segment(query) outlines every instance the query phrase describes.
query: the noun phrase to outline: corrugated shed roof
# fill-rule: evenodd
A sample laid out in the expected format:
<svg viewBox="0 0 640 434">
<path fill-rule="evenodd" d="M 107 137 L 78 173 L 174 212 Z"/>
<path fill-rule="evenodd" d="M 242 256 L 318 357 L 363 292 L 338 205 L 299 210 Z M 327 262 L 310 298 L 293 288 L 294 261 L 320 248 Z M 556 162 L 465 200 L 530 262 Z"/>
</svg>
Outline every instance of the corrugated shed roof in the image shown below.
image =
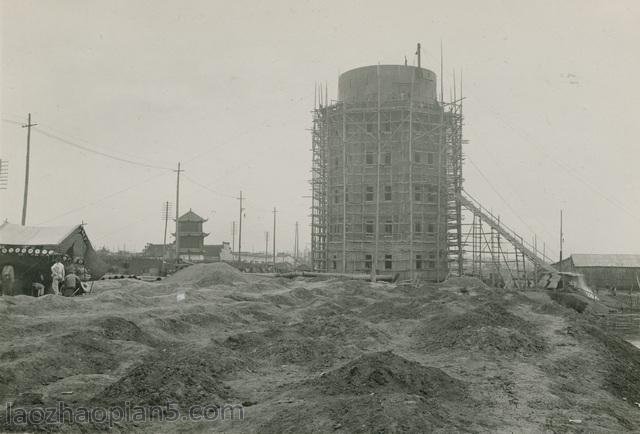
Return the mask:
<svg viewBox="0 0 640 434">
<path fill-rule="evenodd" d="M 68 236 L 81 225 L 69 226 L 53 226 L 49 227 L 29 226 L 23 226 L 6 222 L 0 226 L 0 244 L 15 245 L 31 245 L 35 246 L 52 245 L 58 245 L 68 237 Z"/>
<path fill-rule="evenodd" d="M 611 267 L 634 268 L 640 268 L 640 255 L 628 254 L 573 254 L 571 257 L 575 267 Z"/>
</svg>

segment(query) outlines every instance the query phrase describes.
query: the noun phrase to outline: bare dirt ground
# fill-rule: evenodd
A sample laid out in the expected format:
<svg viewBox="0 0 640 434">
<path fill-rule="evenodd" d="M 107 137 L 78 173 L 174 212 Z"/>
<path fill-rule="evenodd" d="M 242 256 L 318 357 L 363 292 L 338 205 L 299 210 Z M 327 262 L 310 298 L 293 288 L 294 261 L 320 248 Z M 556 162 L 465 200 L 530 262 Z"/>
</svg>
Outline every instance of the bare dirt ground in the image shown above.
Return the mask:
<svg viewBox="0 0 640 434">
<path fill-rule="evenodd" d="M 96 284 L 92 294 L 78 298 L 17 296 L 0 298 L 0 430 L 85 432 L 108 428 L 115 432 L 422 432 L 426 431 L 575 432 L 640 432 L 640 350 L 601 328 L 589 309 L 580 314 L 551 300 L 545 291 L 516 292 L 487 287 L 472 279 L 457 279 L 442 285 L 414 287 L 341 280 L 291 280 L 255 277 L 239 273 L 223 264 L 193 266 L 158 284 L 130 280 L 106 281 Z M 16 424 L 9 421 L 7 403 L 13 403 L 12 411 L 59 405 L 62 400 L 69 408 L 112 408 L 128 404 L 144 408 L 171 403 L 184 413 L 193 405 L 244 404 L 244 420 L 186 421 L 136 421 Z"/>
</svg>

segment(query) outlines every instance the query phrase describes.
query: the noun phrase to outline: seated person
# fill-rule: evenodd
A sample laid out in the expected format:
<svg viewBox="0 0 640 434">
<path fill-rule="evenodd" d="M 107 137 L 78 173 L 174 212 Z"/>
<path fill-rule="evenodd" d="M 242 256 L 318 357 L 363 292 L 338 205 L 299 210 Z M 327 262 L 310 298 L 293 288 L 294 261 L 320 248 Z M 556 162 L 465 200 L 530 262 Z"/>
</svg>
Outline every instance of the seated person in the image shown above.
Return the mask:
<svg viewBox="0 0 640 434">
<path fill-rule="evenodd" d="M 45 291 L 45 286 L 44 277 L 41 273 L 37 275 L 32 283 L 31 287 L 32 291 L 32 296 L 37 297 L 43 296 Z"/>
<path fill-rule="evenodd" d="M 45 288 L 44 284 L 43 284 L 39 282 L 33 282 L 32 285 L 32 295 L 35 297 L 40 297 L 44 295 Z"/>
<path fill-rule="evenodd" d="M 85 291 L 80 279 L 75 273 L 70 273 L 65 276 L 64 284 L 64 288 L 62 292 L 62 295 L 69 297 L 76 295 L 83 294 Z"/>
</svg>

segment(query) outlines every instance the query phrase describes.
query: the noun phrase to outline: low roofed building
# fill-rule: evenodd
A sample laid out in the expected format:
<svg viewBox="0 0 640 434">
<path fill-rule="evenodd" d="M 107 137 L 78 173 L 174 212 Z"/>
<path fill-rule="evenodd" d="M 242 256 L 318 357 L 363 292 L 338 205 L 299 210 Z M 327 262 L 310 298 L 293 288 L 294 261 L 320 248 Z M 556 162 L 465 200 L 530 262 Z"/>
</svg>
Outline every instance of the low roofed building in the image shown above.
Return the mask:
<svg viewBox="0 0 640 434">
<path fill-rule="evenodd" d="M 230 242 L 223 242 L 222 244 L 214 245 L 204 245 L 204 252 L 205 250 L 204 259 L 206 262 L 229 261 L 233 261 L 233 256 L 231 251 Z"/>
<path fill-rule="evenodd" d="M 574 272 L 584 275 L 586 281 L 589 286 L 601 288 L 615 287 L 621 289 L 638 288 L 640 285 L 640 255 L 634 254 L 573 254 L 568 258 L 555 265 L 560 271 L 567 272 Z"/>
</svg>

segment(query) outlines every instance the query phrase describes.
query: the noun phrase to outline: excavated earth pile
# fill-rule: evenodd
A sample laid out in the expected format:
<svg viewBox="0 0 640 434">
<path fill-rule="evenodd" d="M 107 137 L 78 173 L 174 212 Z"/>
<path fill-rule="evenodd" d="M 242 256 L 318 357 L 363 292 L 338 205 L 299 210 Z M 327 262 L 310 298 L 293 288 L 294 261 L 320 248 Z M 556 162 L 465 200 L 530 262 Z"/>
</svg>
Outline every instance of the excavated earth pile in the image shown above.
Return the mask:
<svg viewBox="0 0 640 434">
<path fill-rule="evenodd" d="M 285 280 L 245 275 L 222 263 L 187 267 L 164 281 L 151 283 L 127 280 L 96 282 L 93 293 L 82 297 L 0 297 L 0 431 L 31 431 L 92 432 L 97 429 L 115 432 L 420 432 L 431 431 L 496 432 L 640 432 L 640 351 L 602 326 L 589 308 L 579 312 L 551 299 L 545 290 L 518 292 L 488 287 L 475 279 L 461 278 L 438 285 L 410 286 L 322 278 Z M 70 421 L 15 420 L 16 411 L 31 412 L 63 404 L 77 413 L 81 409 L 103 410 L 112 416 L 125 404 L 150 413 L 146 420 Z M 194 406 L 212 408 L 231 406 L 243 412 L 207 420 L 186 417 Z M 166 419 L 169 407 L 180 412 L 178 419 Z"/>
<path fill-rule="evenodd" d="M 425 325 L 417 329 L 415 334 L 418 344 L 427 350 L 438 350 L 456 348 L 513 354 L 523 353 L 527 354 L 540 352 L 545 349 L 545 342 L 539 335 L 534 324 L 507 311 L 504 306 L 497 301 L 479 302 L 478 306 L 473 308 L 466 312 L 457 314 L 444 313 L 433 316 Z"/>
</svg>

